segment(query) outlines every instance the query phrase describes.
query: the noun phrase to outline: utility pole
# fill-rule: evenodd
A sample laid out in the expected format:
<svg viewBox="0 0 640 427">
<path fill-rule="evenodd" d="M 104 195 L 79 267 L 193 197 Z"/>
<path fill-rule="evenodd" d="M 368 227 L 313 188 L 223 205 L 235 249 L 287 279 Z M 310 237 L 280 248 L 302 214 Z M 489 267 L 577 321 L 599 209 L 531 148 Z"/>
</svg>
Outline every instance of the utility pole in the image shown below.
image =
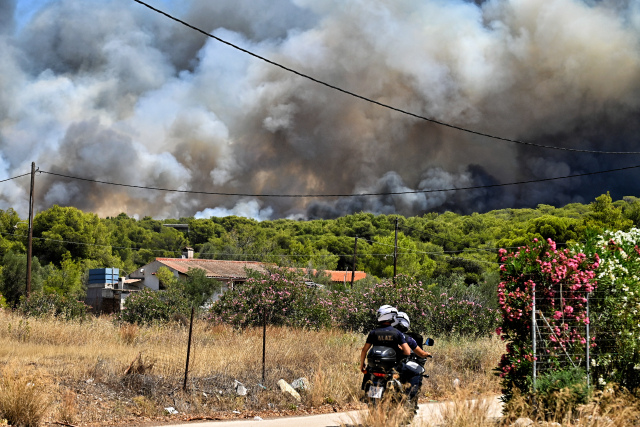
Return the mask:
<svg viewBox="0 0 640 427">
<path fill-rule="evenodd" d="M 398 243 L 398 219 L 396 216 L 395 221 L 395 233 L 394 254 L 394 259 L 393 278 L 393 282 L 395 285 L 396 281 L 397 267 Z"/>
<path fill-rule="evenodd" d="M 353 264 L 352 269 L 352 273 L 350 287 L 353 288 L 355 272 L 356 268 L 357 248 L 357 244 L 358 238 L 359 237 L 355 236 L 354 249 Z"/>
<path fill-rule="evenodd" d="M 32 254 L 33 225 L 34 186 L 35 180 L 35 162 L 32 162 L 31 167 L 31 182 L 30 189 L 29 210 L 28 233 L 27 258 L 26 285 L 26 293 L 27 299 L 30 295 L 31 291 L 31 276 Z"/>
</svg>

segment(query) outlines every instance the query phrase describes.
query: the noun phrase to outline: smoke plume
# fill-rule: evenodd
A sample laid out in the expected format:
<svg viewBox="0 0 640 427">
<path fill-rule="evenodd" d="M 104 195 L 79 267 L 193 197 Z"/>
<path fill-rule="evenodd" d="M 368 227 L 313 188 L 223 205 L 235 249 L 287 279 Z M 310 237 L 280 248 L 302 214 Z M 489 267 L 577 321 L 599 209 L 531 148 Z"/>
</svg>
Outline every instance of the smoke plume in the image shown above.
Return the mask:
<svg viewBox="0 0 640 427">
<path fill-rule="evenodd" d="M 637 194 L 635 170 L 534 184 L 439 192 L 428 191 L 550 178 L 640 164 L 640 155 L 604 155 L 544 149 L 474 135 L 395 112 L 336 91 L 259 60 L 189 29 L 131 0 L 51 0 L 23 23 L 13 0 L 0 0 L 0 175 L 0 180 L 28 172 L 32 161 L 43 171 L 137 186 L 236 194 L 232 196 L 191 194 L 120 187 L 41 174 L 36 177 L 36 209 L 43 210 L 54 204 L 74 206 L 103 216 L 121 213 L 159 218 L 237 214 L 257 218 L 327 218 L 360 211 L 417 215 L 431 211 L 481 212 L 493 209 L 587 202 L 609 190 L 614 198 Z M 376 0 L 192 0 L 179 2 L 148 0 L 151 4 L 230 42 L 320 80 L 413 113 L 480 132 L 550 146 L 606 151 L 640 151 L 640 6 L 635 1 L 529 0 L 450 1 Z M 29 178 L 25 177 L 1 183 L 0 208 L 27 212 Z M 276 194 L 319 194 L 346 195 L 332 198 L 275 198 Z M 400 193 L 413 193 L 348 197 L 358 193 Z"/>
</svg>

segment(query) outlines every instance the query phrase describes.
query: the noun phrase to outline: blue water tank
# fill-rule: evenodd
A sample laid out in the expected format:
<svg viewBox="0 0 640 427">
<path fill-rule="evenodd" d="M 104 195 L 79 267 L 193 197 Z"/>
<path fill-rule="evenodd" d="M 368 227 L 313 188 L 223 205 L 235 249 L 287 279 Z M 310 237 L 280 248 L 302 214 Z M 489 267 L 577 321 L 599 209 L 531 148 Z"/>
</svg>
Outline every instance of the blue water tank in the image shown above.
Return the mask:
<svg viewBox="0 0 640 427">
<path fill-rule="evenodd" d="M 119 268 L 103 268 L 99 269 L 89 269 L 89 284 L 114 284 L 118 282 L 119 272 Z"/>
</svg>

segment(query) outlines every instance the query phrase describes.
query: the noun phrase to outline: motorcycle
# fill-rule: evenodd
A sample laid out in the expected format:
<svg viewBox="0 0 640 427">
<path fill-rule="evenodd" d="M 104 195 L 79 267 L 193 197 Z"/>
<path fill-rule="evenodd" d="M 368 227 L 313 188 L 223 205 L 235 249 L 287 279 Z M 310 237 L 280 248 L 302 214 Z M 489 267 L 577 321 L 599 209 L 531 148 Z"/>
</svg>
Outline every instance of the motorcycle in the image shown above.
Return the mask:
<svg viewBox="0 0 640 427">
<path fill-rule="evenodd" d="M 397 349 L 384 346 L 372 346 L 367 355 L 367 364 L 364 372 L 370 376 L 364 384 L 365 398 L 367 403 L 371 409 L 379 407 L 383 399 L 389 400 L 391 404 L 397 405 L 408 404 L 411 420 L 417 412 L 417 394 L 414 401 L 409 401 L 408 396 L 410 385 L 408 381 L 418 375 L 424 378 L 428 378 L 424 366 L 427 358 L 420 358 L 413 352 L 405 359 L 399 362 L 397 360 Z M 433 338 L 427 338 L 424 345 L 433 346 L 434 342 Z"/>
</svg>

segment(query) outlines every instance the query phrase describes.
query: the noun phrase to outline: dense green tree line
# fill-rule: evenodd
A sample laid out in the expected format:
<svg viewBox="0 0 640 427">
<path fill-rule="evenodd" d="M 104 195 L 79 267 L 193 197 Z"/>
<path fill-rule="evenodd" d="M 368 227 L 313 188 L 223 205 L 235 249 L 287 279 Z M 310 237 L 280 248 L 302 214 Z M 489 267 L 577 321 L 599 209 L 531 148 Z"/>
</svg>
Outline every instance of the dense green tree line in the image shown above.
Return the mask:
<svg viewBox="0 0 640 427">
<path fill-rule="evenodd" d="M 184 218 L 159 220 L 148 217 L 136 219 L 124 214 L 105 218 L 70 207 L 53 206 L 34 217 L 33 272 L 33 288 L 66 294 L 81 294 L 88 268 L 116 267 L 126 274 L 158 257 L 179 257 L 184 246 L 192 246 L 200 258 L 265 261 L 285 266 L 346 270 L 352 268 L 355 238 L 358 243 L 356 268 L 379 278 L 387 278 L 393 275 L 397 220 L 397 273 L 409 275 L 438 286 L 464 285 L 491 288 L 497 277 L 497 248 L 521 246 L 535 238 L 550 238 L 560 243 L 583 240 L 587 230 L 626 230 L 635 225 L 640 227 L 640 198 L 628 197 L 614 202 L 606 193 L 589 204 L 573 203 L 560 208 L 542 204 L 534 209 L 506 209 L 463 215 L 447 212 L 411 217 L 358 213 L 331 220 L 299 220 L 281 219 L 263 222 L 236 216 L 206 219 Z M 27 224 L 12 209 L 0 210 L 0 291 L 12 304 L 24 293 L 27 234 Z M 188 230 L 165 226 L 176 223 L 188 225 Z"/>
</svg>

